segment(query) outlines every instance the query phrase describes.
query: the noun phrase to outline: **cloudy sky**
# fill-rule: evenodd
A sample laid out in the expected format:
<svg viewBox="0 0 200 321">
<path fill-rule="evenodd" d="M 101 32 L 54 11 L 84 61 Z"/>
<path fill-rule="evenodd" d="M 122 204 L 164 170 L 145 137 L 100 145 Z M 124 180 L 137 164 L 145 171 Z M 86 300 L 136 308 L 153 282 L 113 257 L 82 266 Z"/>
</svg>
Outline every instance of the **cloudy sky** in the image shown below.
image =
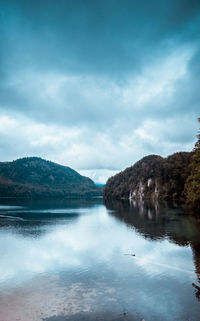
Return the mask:
<svg viewBox="0 0 200 321">
<path fill-rule="evenodd" d="M 152 153 L 166 156 L 176 151 L 191 150 L 194 144 L 198 127 L 197 118 L 200 113 L 200 0 L 56 0 L 0 0 L 0 161 L 12 160 L 24 156 L 39 156 L 71 167 L 99 182 L 105 182 L 108 176 L 131 165 L 142 157 Z"/>
</svg>

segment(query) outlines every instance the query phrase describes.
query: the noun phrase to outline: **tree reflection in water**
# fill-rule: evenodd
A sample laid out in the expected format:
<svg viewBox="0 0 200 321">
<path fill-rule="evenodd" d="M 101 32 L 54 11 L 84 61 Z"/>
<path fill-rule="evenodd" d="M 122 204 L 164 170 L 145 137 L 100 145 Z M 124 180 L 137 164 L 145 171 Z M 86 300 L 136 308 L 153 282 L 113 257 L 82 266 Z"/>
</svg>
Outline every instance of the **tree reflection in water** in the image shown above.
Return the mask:
<svg viewBox="0 0 200 321">
<path fill-rule="evenodd" d="M 180 246 L 190 246 L 192 250 L 196 276 L 199 284 L 191 283 L 195 290 L 195 295 L 200 302 L 200 224 L 200 218 L 188 214 L 187 209 L 184 204 L 169 203 L 165 202 L 161 203 L 148 201 L 149 202 L 141 202 L 121 200 L 110 200 L 105 202 L 105 204 L 110 214 L 132 227 L 145 238 L 148 239 L 155 240 L 167 238 L 174 243 Z"/>
</svg>

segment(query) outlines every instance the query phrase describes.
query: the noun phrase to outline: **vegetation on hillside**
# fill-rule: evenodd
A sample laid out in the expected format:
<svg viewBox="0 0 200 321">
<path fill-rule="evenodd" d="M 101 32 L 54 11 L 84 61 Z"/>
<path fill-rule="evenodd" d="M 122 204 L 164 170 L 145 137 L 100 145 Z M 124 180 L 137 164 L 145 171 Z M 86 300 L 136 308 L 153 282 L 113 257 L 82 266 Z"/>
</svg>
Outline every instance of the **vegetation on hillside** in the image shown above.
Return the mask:
<svg viewBox="0 0 200 321">
<path fill-rule="evenodd" d="M 112 177 L 108 180 L 104 190 L 104 198 L 108 199 L 110 198 L 114 198 L 118 199 L 123 198 L 140 199 L 138 200 L 147 199 L 179 200 L 184 200 L 184 188 L 185 182 L 189 174 L 189 165 L 191 157 L 191 153 L 183 152 L 178 152 L 166 158 L 156 155 L 150 155 L 142 159 L 130 167 Z"/>
<path fill-rule="evenodd" d="M 194 212 L 200 213 L 200 132 L 197 136 L 198 139 L 195 145 L 195 147 L 192 154 L 190 165 L 190 174 L 187 179 L 186 181 L 185 188 L 186 199 L 189 206 Z M 200 118 L 198 120 L 200 123 Z"/>
<path fill-rule="evenodd" d="M 193 151 L 191 152 L 179 152 L 169 156 L 166 158 L 156 155 L 150 155 L 140 160 L 130 167 L 110 178 L 108 180 L 104 189 L 104 199 L 123 199 L 142 200 L 146 199 L 157 200 L 169 200 L 186 201 L 191 209 L 196 213 L 200 213 L 200 134 L 199 132 L 197 142 Z"/>
<path fill-rule="evenodd" d="M 92 180 L 79 174 L 79 173 L 68 167 L 64 166 L 36 157 L 27 157 L 11 162 L 4 162 L 0 163 L 0 197 L 76 197 L 97 195 L 101 194 L 101 188 L 95 185 Z"/>
</svg>

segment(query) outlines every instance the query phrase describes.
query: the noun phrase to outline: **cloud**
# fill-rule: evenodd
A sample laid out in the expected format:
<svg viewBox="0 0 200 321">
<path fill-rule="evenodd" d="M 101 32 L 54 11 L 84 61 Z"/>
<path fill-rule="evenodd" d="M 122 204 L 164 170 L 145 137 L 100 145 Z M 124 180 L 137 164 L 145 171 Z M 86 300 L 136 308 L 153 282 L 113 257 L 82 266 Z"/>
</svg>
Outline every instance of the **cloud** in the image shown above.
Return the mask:
<svg viewBox="0 0 200 321">
<path fill-rule="evenodd" d="M 141 157 L 150 153 L 157 153 L 165 156 L 178 150 L 190 150 L 195 142 L 197 129 L 196 119 L 199 115 L 199 62 L 200 44 L 199 40 L 200 6 L 199 1 L 151 1 L 112 1 L 71 1 L 38 1 L 34 7 L 32 1 L 0 1 L 0 20 L 1 24 L 0 53 L 0 111 L 1 133 L 0 141 L 1 161 L 29 155 L 36 155 L 56 161 L 87 173 L 101 183 L 109 174 L 129 166 Z"/>
<path fill-rule="evenodd" d="M 153 59 L 154 54 L 159 55 L 171 48 L 176 46 L 176 42 L 191 41 L 191 37 L 198 37 L 198 32 L 195 27 L 198 21 L 200 6 L 198 1 L 179 0 L 173 1 L 158 1 L 146 2 L 128 0 L 124 1 L 105 0 L 101 1 L 79 0 L 75 3 L 69 0 L 56 2 L 52 1 L 37 1 L 34 7 L 31 0 L 11 1 L 1 1 L 1 19 L 6 39 L 3 43 L 5 48 L 4 55 L 8 67 L 15 69 L 32 65 L 32 67 L 46 69 L 51 65 L 54 70 L 68 69 L 74 72 L 82 73 L 105 74 L 112 76 L 126 75 L 130 71 L 140 70 L 141 66 Z M 7 50 L 12 54 L 7 57 Z"/>
</svg>

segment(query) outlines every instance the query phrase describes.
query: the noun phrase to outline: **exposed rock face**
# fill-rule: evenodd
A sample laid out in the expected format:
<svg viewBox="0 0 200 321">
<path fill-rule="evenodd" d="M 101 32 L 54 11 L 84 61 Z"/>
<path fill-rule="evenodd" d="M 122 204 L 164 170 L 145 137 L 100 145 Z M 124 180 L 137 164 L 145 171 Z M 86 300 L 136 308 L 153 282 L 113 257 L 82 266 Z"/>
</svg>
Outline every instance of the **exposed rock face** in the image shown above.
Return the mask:
<svg viewBox="0 0 200 321">
<path fill-rule="evenodd" d="M 92 180 L 79 174 L 79 173 L 68 167 L 64 166 L 36 157 L 27 157 L 29 158 L 24 158 L 11 162 L 4 162 L 0 163 L 0 197 L 73 197 L 90 196 L 97 195 L 101 195 L 101 188 L 94 184 Z"/>
<path fill-rule="evenodd" d="M 150 199 L 181 200 L 185 199 L 184 190 L 185 181 L 189 174 L 189 166 L 191 155 L 191 153 L 183 152 L 172 154 L 167 159 L 156 155 L 152 155 L 145 157 L 130 167 L 112 177 L 108 180 L 104 189 L 104 199 L 114 198 L 118 199 L 122 198 L 134 200 L 139 200 Z"/>
</svg>

